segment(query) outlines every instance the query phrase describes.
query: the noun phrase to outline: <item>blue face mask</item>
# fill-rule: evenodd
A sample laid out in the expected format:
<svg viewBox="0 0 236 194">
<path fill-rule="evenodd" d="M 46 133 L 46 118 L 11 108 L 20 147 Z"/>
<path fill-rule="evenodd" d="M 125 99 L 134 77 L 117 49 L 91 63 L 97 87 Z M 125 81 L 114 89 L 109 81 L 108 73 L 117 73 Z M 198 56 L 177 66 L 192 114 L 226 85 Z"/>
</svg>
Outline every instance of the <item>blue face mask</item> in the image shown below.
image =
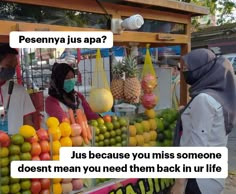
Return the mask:
<svg viewBox="0 0 236 194">
<path fill-rule="evenodd" d="M 15 73 L 15 68 L 9 67 L 11 68 L 0 68 L 0 80 L 2 80 L 6 81 L 12 79 Z"/>
<path fill-rule="evenodd" d="M 76 80 L 73 78 L 74 79 L 70 79 L 64 80 L 64 84 L 63 88 L 67 93 L 71 92 L 74 88 Z"/>
</svg>

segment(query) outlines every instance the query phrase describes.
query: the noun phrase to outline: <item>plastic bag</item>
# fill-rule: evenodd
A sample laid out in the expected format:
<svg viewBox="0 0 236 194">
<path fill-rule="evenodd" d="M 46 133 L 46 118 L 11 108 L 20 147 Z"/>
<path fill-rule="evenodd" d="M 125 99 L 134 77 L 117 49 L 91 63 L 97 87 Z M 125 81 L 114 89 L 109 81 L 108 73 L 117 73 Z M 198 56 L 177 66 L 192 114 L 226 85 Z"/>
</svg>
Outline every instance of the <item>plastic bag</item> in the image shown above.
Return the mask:
<svg viewBox="0 0 236 194">
<path fill-rule="evenodd" d="M 150 74 L 156 77 L 156 73 L 153 66 L 152 61 L 149 50 L 149 45 L 147 45 L 145 59 L 143 68 L 142 73 L 141 79 L 142 78 L 144 78 L 142 77 L 148 74 Z"/>
<path fill-rule="evenodd" d="M 103 66 L 103 63 L 101 55 L 100 49 L 98 49 L 96 55 L 96 61 L 94 71 L 92 77 L 92 89 L 99 88 L 104 88 L 110 91 L 110 88 L 108 82 L 106 73 Z"/>
</svg>

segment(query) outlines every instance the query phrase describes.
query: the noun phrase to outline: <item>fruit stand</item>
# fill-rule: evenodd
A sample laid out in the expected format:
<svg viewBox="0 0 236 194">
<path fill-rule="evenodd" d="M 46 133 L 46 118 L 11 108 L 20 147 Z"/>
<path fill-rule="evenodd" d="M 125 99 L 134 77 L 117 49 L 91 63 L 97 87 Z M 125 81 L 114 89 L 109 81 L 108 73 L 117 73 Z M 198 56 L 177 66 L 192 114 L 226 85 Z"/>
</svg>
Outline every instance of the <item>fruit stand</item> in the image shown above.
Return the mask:
<svg viewBox="0 0 236 194">
<path fill-rule="evenodd" d="M 112 93 L 114 99 L 124 99 L 130 103 L 136 103 L 140 101 L 145 108 L 145 112 L 129 117 L 105 115 L 97 120 L 87 121 L 86 117 L 81 109 L 74 112 L 70 109 L 67 117 L 60 123 L 56 118 L 51 117 L 46 120 L 47 129 L 34 129 L 29 126 L 23 126 L 19 129 L 19 133 L 11 137 L 0 131 L 1 157 L 0 166 L 1 170 L 0 193 L 6 194 L 11 193 L 20 193 L 24 194 L 33 193 L 51 193 L 55 194 L 64 193 L 82 193 L 103 194 L 108 193 L 113 194 L 128 193 L 132 194 L 141 193 L 166 193 L 169 187 L 173 184 L 174 180 L 170 179 L 131 179 L 119 180 L 97 179 L 93 180 L 81 179 L 41 179 L 10 179 L 10 162 L 14 160 L 59 160 L 59 148 L 65 146 L 143 146 L 168 146 L 172 145 L 173 130 L 178 115 L 177 111 L 170 108 L 156 112 L 153 108 L 158 104 L 158 100 L 153 92 L 158 85 L 158 81 L 152 67 L 144 68 L 150 72 L 143 71 L 141 81 L 137 77 L 137 69 L 134 58 L 128 56 L 124 59 L 123 64 L 115 64 L 113 70 L 113 81 L 108 96 Z M 36 10 L 38 5 L 43 9 L 58 13 L 65 11 L 79 11 L 85 14 L 94 15 L 93 19 L 103 16 L 103 20 L 97 21 L 100 25 L 78 24 L 71 26 L 60 22 L 51 24 L 45 19 L 35 21 L 28 19 L 29 15 L 24 17 L 1 17 L 0 24 L 5 27 L 0 29 L 0 42 L 8 42 L 10 31 L 34 31 L 38 30 L 55 31 L 106 31 L 111 30 L 109 25 L 103 23 L 111 24 L 114 19 L 123 19 L 137 13 L 143 16 L 146 27 L 136 31 L 124 31 L 114 35 L 114 45 L 131 46 L 135 43 L 138 47 L 146 47 L 147 43 L 151 47 L 160 47 L 174 45 L 180 45 L 182 55 L 190 50 L 191 17 L 208 14 L 208 9 L 201 7 L 184 3 L 166 0 L 102 0 L 98 1 L 94 0 L 63 0 L 59 1 L 53 0 L 49 1 L 43 0 L 5 0 L 1 6 L 7 6 L 11 5 L 23 7 L 25 10 L 30 8 Z M 181 106 L 187 103 L 187 86 L 181 75 L 180 100 Z M 93 89 L 92 98 L 96 98 L 98 92 Z M 124 72 L 126 76 L 125 81 L 121 79 Z M 153 24 L 157 25 L 158 29 L 152 29 Z M 96 108 L 96 104 L 91 102 L 92 108 Z M 54 18 L 57 22 L 61 18 Z"/>
</svg>

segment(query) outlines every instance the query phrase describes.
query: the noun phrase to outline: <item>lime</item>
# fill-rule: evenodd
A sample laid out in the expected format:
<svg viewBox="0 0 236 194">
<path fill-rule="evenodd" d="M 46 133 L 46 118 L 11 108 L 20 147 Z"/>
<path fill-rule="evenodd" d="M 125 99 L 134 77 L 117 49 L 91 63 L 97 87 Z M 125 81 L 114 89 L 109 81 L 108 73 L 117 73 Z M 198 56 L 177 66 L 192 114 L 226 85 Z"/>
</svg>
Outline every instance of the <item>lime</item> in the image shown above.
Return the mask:
<svg viewBox="0 0 236 194">
<path fill-rule="evenodd" d="M 10 162 L 13 161 L 17 161 L 21 160 L 19 155 L 11 155 L 9 158 Z"/>
<path fill-rule="evenodd" d="M 104 124 L 104 120 L 101 118 L 99 118 L 97 119 L 98 125 L 100 124 Z"/>
<path fill-rule="evenodd" d="M 121 144 L 123 145 L 121 146 L 128 146 L 127 141 L 125 140 L 123 140 Z"/>
<path fill-rule="evenodd" d="M 116 136 L 116 132 L 114 130 L 110 132 L 110 137 L 115 137 Z"/>
<path fill-rule="evenodd" d="M 99 141 L 98 144 L 99 148 L 100 147 L 104 146 L 104 142 L 103 141 Z"/>
<path fill-rule="evenodd" d="M 127 120 L 126 119 L 121 117 L 121 118 L 118 119 L 118 121 L 121 127 L 122 126 L 127 126 Z"/>
<path fill-rule="evenodd" d="M 117 147 L 122 147 L 122 144 L 121 143 L 117 143 L 116 146 Z"/>
<path fill-rule="evenodd" d="M 114 130 L 112 129 L 114 128 L 112 123 L 110 122 L 106 122 L 105 125 L 106 126 L 108 131 Z"/>
<path fill-rule="evenodd" d="M 110 133 L 109 132 L 105 132 L 104 137 L 106 139 L 108 139 L 110 137 Z"/>
<path fill-rule="evenodd" d="M 3 157 L 5 158 L 0 158 L 0 166 L 1 168 L 4 167 L 8 166 L 10 161 L 9 162 L 9 158 L 7 157 Z"/>
<path fill-rule="evenodd" d="M 110 145 L 112 146 L 116 144 L 116 140 L 113 138 L 111 138 L 110 141 Z"/>
<path fill-rule="evenodd" d="M 90 122 L 92 126 L 97 127 L 98 126 L 98 122 L 95 120 L 91 120 Z"/>
<path fill-rule="evenodd" d="M 105 125 L 101 124 L 99 124 L 98 127 L 100 129 L 100 133 L 103 134 L 107 131 L 107 127 Z"/>
<path fill-rule="evenodd" d="M 118 119 L 118 117 L 114 115 L 113 117 L 112 115 L 112 122 L 115 121 L 119 120 Z"/>
<path fill-rule="evenodd" d="M 0 150 L 0 158 L 3 158 L 8 156 L 9 155 L 9 151 L 7 147 L 1 147 Z"/>
<path fill-rule="evenodd" d="M 10 178 L 10 183 L 12 184 L 21 182 L 20 181 L 20 179 L 18 178 Z"/>
<path fill-rule="evenodd" d="M 2 167 L 1 166 L 0 171 L 2 177 L 7 176 L 9 175 L 10 171 L 8 166 L 4 166 L 6 167 Z"/>
<path fill-rule="evenodd" d="M 31 144 L 28 142 L 24 142 L 21 146 L 21 152 L 24 153 L 32 151 L 31 150 Z"/>
<path fill-rule="evenodd" d="M 100 133 L 100 129 L 98 127 L 94 127 L 95 133 L 95 135 L 99 135 Z"/>
<path fill-rule="evenodd" d="M 114 121 L 113 124 L 114 129 L 116 129 L 120 128 L 120 123 L 118 121 Z"/>
<path fill-rule="evenodd" d="M 10 188 L 9 185 L 4 185 L 0 187 L 0 193 L 3 194 L 8 194 L 10 192 Z"/>
<path fill-rule="evenodd" d="M 0 181 L 0 185 L 3 186 L 4 185 L 8 185 L 10 181 L 10 177 L 8 176 L 3 176 L 5 177 L 1 177 Z"/>
<path fill-rule="evenodd" d="M 99 136 L 95 136 L 95 142 L 98 142 L 99 140 Z"/>
<path fill-rule="evenodd" d="M 12 143 L 16 145 L 20 145 L 24 143 L 24 137 L 22 135 L 18 134 L 13 134 L 15 135 L 11 136 L 11 143 Z"/>
<path fill-rule="evenodd" d="M 118 143 L 122 142 L 122 138 L 120 136 L 116 136 L 115 139 L 117 143 Z"/>
<path fill-rule="evenodd" d="M 115 131 L 117 136 L 120 136 L 122 133 L 121 129 L 116 129 L 116 131 Z"/>
<path fill-rule="evenodd" d="M 102 141 L 104 140 L 104 135 L 102 134 L 99 135 L 99 140 Z"/>
<path fill-rule="evenodd" d="M 20 154 L 20 146 L 11 144 L 9 147 L 9 151 L 10 155 L 13 155 Z"/>
<path fill-rule="evenodd" d="M 98 147 L 98 143 L 95 143 L 95 146 Z"/>
<path fill-rule="evenodd" d="M 124 125 L 121 129 L 122 133 L 123 133 L 127 134 L 128 132 L 128 128 L 125 126 Z"/>
<path fill-rule="evenodd" d="M 111 145 L 110 144 L 110 140 L 109 139 L 105 139 L 104 141 L 104 145 L 107 146 Z"/>
<path fill-rule="evenodd" d="M 123 134 L 121 135 L 122 139 L 123 140 L 127 140 L 127 134 Z"/>
</svg>

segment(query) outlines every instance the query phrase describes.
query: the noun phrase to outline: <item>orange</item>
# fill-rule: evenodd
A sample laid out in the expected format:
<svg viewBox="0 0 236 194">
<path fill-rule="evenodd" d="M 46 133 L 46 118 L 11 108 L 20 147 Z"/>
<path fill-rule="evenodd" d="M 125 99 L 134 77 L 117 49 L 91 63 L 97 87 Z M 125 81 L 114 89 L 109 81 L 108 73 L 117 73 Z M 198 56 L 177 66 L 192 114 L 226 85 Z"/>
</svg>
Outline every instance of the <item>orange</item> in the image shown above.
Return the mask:
<svg viewBox="0 0 236 194">
<path fill-rule="evenodd" d="M 59 154 L 60 146 L 61 148 L 61 143 L 57 140 L 55 141 L 53 141 L 52 147 L 52 151 L 53 155 Z"/>
<path fill-rule="evenodd" d="M 7 147 L 1 147 L 0 150 L 0 158 L 7 157 L 9 155 L 9 151 Z"/>
<path fill-rule="evenodd" d="M 39 143 L 38 142 L 34 142 L 33 144 L 32 142 L 31 149 L 31 155 L 33 156 L 37 156 L 41 154 L 41 147 Z"/>
<path fill-rule="evenodd" d="M 54 127 L 58 127 L 59 125 L 59 120 L 55 117 L 49 117 L 46 122 L 46 123 L 48 127 L 49 128 Z"/>
<path fill-rule="evenodd" d="M 60 183 L 62 179 L 60 178 L 53 178 L 53 184 Z"/>
<path fill-rule="evenodd" d="M 72 130 L 70 124 L 66 123 L 67 122 L 62 122 L 59 126 L 59 127 L 61 131 L 61 136 L 65 137 L 69 137 L 71 134 Z"/>
<path fill-rule="evenodd" d="M 53 155 L 53 160 L 59 160 L 59 155 Z"/>
<path fill-rule="evenodd" d="M 61 194 L 62 192 L 62 187 L 60 183 L 55 183 L 57 184 L 53 184 L 53 193 L 56 194 Z"/>
<path fill-rule="evenodd" d="M 61 147 L 72 147 L 72 142 L 71 138 L 67 137 L 63 137 L 62 139 L 61 137 L 60 144 L 61 142 Z"/>
<path fill-rule="evenodd" d="M 48 129 L 48 132 L 50 136 L 52 136 L 53 141 L 58 140 L 61 138 L 61 132 L 59 128 L 60 127 L 52 127 Z"/>
</svg>

